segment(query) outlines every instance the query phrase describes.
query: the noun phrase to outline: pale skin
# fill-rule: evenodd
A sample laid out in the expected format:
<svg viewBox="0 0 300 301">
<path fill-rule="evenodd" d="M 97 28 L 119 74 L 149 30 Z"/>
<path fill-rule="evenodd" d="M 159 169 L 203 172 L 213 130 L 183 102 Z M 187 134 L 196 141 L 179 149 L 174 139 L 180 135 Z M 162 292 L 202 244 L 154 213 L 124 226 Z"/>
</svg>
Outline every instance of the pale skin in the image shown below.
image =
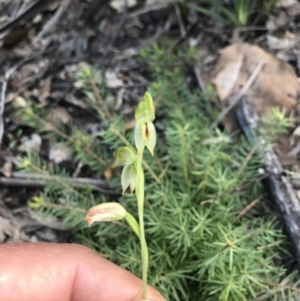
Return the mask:
<svg viewBox="0 0 300 301">
<path fill-rule="evenodd" d="M 63 244 L 30 243 L 26 244 L 5 244 L 0 246 L 0 300 L 7 301 L 121 301 L 136 301 L 141 299 L 141 291 L 142 285 L 141 280 L 129 272 L 108 261 L 97 254 L 93 251 L 83 246 L 75 244 Z M 161 294 L 151 287 L 147 288 L 147 297 L 156 301 L 166 301 Z"/>
</svg>

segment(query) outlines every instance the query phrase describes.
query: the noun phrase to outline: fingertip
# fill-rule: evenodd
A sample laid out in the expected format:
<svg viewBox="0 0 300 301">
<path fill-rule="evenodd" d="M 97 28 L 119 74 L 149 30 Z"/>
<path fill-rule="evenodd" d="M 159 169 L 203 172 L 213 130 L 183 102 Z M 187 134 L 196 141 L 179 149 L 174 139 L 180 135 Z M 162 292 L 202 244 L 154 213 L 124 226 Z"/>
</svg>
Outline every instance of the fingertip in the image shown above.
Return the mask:
<svg viewBox="0 0 300 301">
<path fill-rule="evenodd" d="M 77 269 L 77 273 L 74 285 L 74 297 L 77 296 L 71 301 L 80 300 L 101 300 L 118 301 L 122 300 L 127 301 L 135 301 L 142 300 L 142 281 L 137 277 L 128 271 L 105 259 L 89 248 L 77 244 L 77 249 L 84 253 L 79 256 L 81 257 L 85 257 L 85 261 L 79 264 Z M 156 301 L 167 301 L 159 292 L 149 285 L 147 291 L 147 298 Z"/>
</svg>

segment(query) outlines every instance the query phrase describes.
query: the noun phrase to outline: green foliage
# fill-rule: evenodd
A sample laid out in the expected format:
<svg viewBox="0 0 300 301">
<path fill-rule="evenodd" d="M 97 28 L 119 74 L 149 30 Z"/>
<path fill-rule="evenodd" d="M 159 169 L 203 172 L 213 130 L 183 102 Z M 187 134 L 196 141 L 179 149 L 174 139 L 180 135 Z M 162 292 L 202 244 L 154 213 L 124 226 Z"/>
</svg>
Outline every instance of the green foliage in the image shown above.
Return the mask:
<svg viewBox="0 0 300 301">
<path fill-rule="evenodd" d="M 149 88 L 156 107 L 156 126 L 159 130 L 155 156 L 146 155 L 146 160 L 152 168 L 145 167 L 145 208 L 144 212 L 146 236 L 149 249 L 149 283 L 162 292 L 170 301 L 189 300 L 209 301 L 222 300 L 254 300 L 260 296 L 266 300 L 292 300 L 295 275 L 287 276 L 285 269 L 279 263 L 278 259 L 288 247 L 288 240 L 282 231 L 278 219 L 274 218 L 264 189 L 258 178 L 257 170 L 260 166 L 260 156 L 256 154 L 249 156 L 253 147 L 245 138 L 239 141 L 218 130 L 209 130 L 215 114 L 212 104 L 196 89 L 191 90 L 186 84 L 182 68 L 175 65 L 170 68 L 171 59 L 177 60 L 173 53 L 168 58 L 168 67 L 160 68 L 154 74 L 156 79 Z M 140 250 L 137 238 L 126 224 L 101 224 L 89 229 L 83 222 L 84 213 L 87 208 L 107 200 L 107 196 L 97 193 L 92 193 L 89 187 L 75 190 L 69 182 L 64 180 L 65 172 L 55 167 L 51 169 L 36 155 L 29 155 L 22 160 L 20 168 L 26 172 L 38 172 L 52 181 L 31 205 L 38 213 L 65 221 L 66 225 L 76 227 L 73 240 L 95 249 L 103 256 L 140 276 Z M 103 107 L 94 103 L 93 107 L 99 114 L 99 120 L 106 116 L 105 128 L 100 132 L 96 140 L 91 138 L 86 141 L 73 129 L 70 139 L 66 139 L 58 131 L 41 121 L 41 112 L 35 109 L 23 111 L 22 115 L 27 124 L 47 135 L 60 140 L 65 140 L 73 150 L 77 160 L 81 160 L 97 177 L 102 177 L 104 170 L 113 162 L 113 153 L 117 148 L 126 144 L 128 133 L 121 118 L 106 104 L 113 117 L 109 122 Z M 130 212 L 135 212 L 136 198 L 127 194 L 126 198 L 120 197 L 119 202 Z M 92 91 L 89 78 L 90 74 L 86 70 L 80 75 L 86 96 Z M 120 192 L 119 176 L 114 176 L 110 182 Z M 144 53 L 144 57 L 150 55 L 155 59 L 155 49 Z M 96 158 L 100 155 L 107 165 L 101 165 Z M 90 149 L 90 153 L 83 151 L 83 142 Z M 254 201 L 256 205 L 251 209 L 249 205 Z M 98 82 L 96 87 L 101 88 Z"/>
<path fill-rule="evenodd" d="M 208 16 L 213 19 L 225 25 L 223 26 L 243 27 L 248 25 L 251 16 L 255 13 L 261 15 L 270 13 L 278 0 L 233 0 L 229 1 L 211 0 L 176 0 L 181 4 L 195 11 Z"/>
<path fill-rule="evenodd" d="M 295 120 L 292 118 L 287 118 L 286 115 L 286 110 L 284 109 L 282 110 L 278 107 L 274 107 L 270 113 L 265 115 L 262 119 L 263 128 L 261 132 L 264 137 L 268 137 L 271 143 L 275 141 L 279 134 L 285 133 L 295 124 Z"/>
<path fill-rule="evenodd" d="M 263 14 L 267 15 L 271 13 L 274 8 L 275 8 L 276 4 L 279 0 L 266 0 L 262 1 L 259 1 L 259 11 Z"/>
<path fill-rule="evenodd" d="M 151 48 L 147 48 L 140 51 L 140 56 L 148 62 L 151 66 L 156 75 L 164 74 L 166 66 L 172 68 L 175 66 L 183 65 L 185 63 L 190 63 L 196 58 L 195 53 L 195 48 L 191 46 L 187 47 L 184 49 L 179 51 L 175 54 L 167 49 L 164 45 L 160 45 L 160 43 L 155 43 Z"/>
</svg>

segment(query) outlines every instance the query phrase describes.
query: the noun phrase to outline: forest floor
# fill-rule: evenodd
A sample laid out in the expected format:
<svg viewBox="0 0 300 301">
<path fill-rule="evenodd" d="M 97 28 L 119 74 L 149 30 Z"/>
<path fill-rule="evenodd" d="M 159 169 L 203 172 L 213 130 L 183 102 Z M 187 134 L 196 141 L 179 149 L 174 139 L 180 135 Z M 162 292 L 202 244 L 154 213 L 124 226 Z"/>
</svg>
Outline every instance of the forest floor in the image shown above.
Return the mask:
<svg viewBox="0 0 300 301">
<path fill-rule="evenodd" d="M 43 0 L 38 1 L 2 0 L 0 4 L 0 73 L 2 77 L 0 95 L 0 135 L 1 145 L 0 168 L 0 242 L 26 241 L 69 242 L 69 232 L 48 221 L 39 219 L 27 210 L 27 202 L 39 192 L 46 184 L 32 175 L 19 173 L 17 168 L 19 156 L 28 151 L 37 151 L 50 165 L 57 164 L 66 169 L 73 178 L 83 178 L 90 179 L 94 176 L 88 173 L 80 161 L 76 161 L 63 146 L 55 144 L 41 136 L 34 129 L 24 125 L 16 113 L 16 106 L 25 107 L 32 102 L 51 116 L 65 124 L 72 123 L 73 127 L 94 136 L 102 125 L 91 115 L 89 106 L 82 97 L 80 80 L 78 76 L 84 65 L 90 65 L 97 69 L 102 82 L 111 95 L 110 106 L 118 109 L 121 115 L 128 119 L 128 128 L 132 127 L 133 108 L 143 95 L 152 79 L 151 70 L 156 67 L 142 59 L 140 54 L 146 49 L 153 47 L 163 47 L 166 55 L 183 47 L 194 47 L 194 60 L 189 64 L 183 61 L 177 64 L 186 64 L 186 79 L 190 84 L 205 89 L 209 83 L 217 79 L 216 64 L 224 47 L 243 42 L 256 45 L 290 65 L 294 73 L 293 77 L 285 79 L 280 75 L 280 85 L 287 85 L 300 76 L 300 3 L 296 1 L 279 5 L 270 12 L 250 15 L 248 25 L 237 28 L 234 19 L 228 22 L 228 15 L 219 12 L 219 18 L 213 18 L 197 8 L 196 1 L 185 1 L 186 5 L 170 0 L 123 1 L 93 0 Z M 294 173 L 299 171 L 297 156 L 287 158 L 285 150 L 281 157 L 283 163 L 292 164 Z M 285 143 L 293 142 L 293 150 L 299 150 L 298 140 L 300 134 L 295 132 L 293 128 Z M 271 77 L 268 89 L 276 89 L 275 79 Z M 108 174 L 97 184 L 106 186 L 101 182 L 110 179 Z M 236 63 L 230 66 L 229 78 Z M 283 108 L 289 108 L 290 104 L 282 103 Z"/>
</svg>

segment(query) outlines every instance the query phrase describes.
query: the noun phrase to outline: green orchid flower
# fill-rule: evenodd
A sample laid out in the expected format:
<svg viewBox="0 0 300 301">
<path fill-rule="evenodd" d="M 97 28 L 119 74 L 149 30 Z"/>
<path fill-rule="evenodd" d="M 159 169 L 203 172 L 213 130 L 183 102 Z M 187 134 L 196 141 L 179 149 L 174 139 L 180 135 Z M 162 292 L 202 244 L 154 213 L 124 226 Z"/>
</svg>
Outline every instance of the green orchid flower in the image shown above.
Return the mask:
<svg viewBox="0 0 300 301">
<path fill-rule="evenodd" d="M 156 131 L 153 121 L 155 118 L 155 110 L 152 97 L 150 93 L 146 92 L 144 96 L 136 108 L 135 113 L 136 124 L 134 134 L 135 144 L 138 151 L 138 154 L 142 154 L 145 146 L 146 146 L 152 155 L 154 154 L 154 150 L 156 143 L 157 138 Z"/>
<path fill-rule="evenodd" d="M 137 155 L 135 151 L 131 148 L 127 146 L 118 149 L 115 155 L 115 160 L 114 162 L 115 166 L 124 166 L 121 177 L 122 192 L 123 196 L 129 186 L 130 188 L 130 192 L 133 193 L 136 187 L 137 183 L 137 171 L 136 167 L 137 159 Z"/>
</svg>

